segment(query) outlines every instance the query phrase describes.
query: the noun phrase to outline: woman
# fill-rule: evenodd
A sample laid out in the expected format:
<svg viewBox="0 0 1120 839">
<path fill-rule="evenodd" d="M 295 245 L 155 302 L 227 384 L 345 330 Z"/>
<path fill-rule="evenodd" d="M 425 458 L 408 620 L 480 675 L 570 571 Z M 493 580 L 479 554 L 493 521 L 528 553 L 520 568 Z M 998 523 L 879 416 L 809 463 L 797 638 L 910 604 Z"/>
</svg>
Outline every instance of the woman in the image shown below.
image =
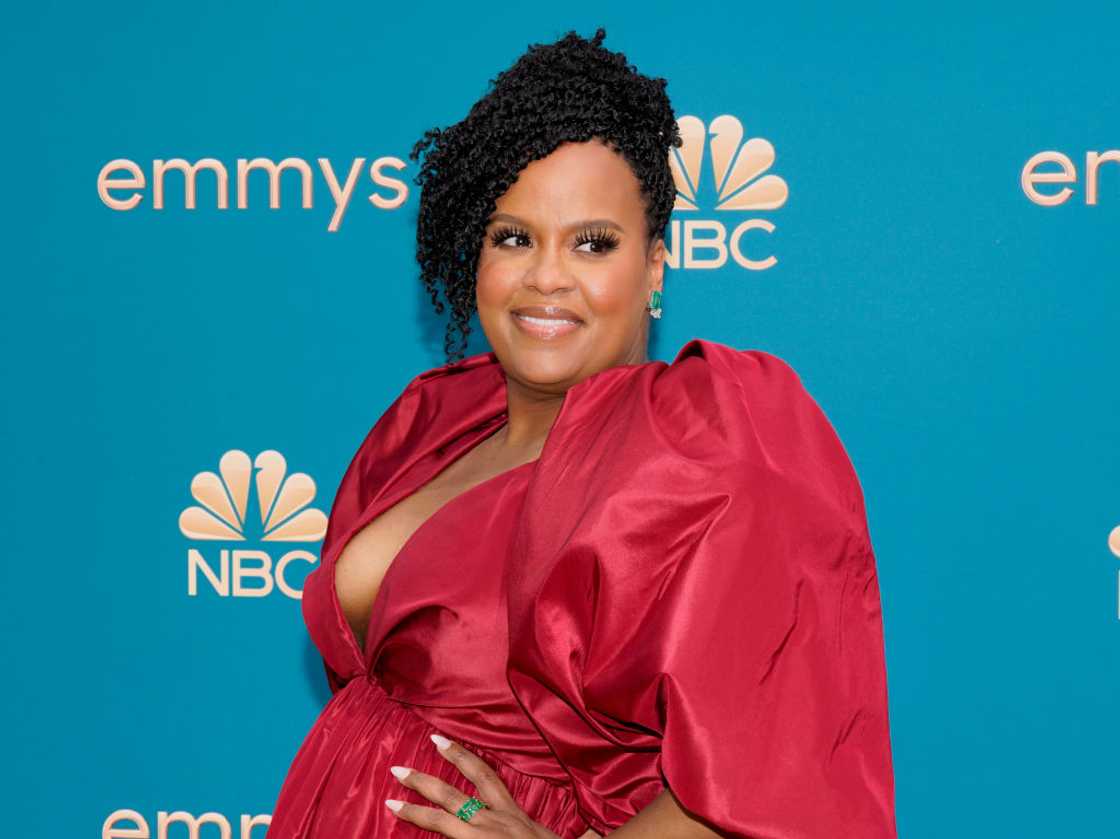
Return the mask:
<svg viewBox="0 0 1120 839">
<path fill-rule="evenodd" d="M 492 350 L 419 373 L 375 424 L 340 482 L 319 566 L 305 581 L 303 613 L 324 659 L 333 696 L 295 757 L 274 811 L 268 839 L 379 837 L 747 837 L 779 839 L 894 837 L 893 789 L 878 585 L 859 483 L 830 424 L 789 366 L 775 356 L 694 338 L 668 363 L 647 360 L 649 318 L 660 316 L 666 226 L 676 193 L 666 155 L 681 143 L 663 79 L 649 79 L 602 45 L 601 28 L 589 42 L 572 32 L 552 45 L 533 45 L 458 125 L 424 135 L 412 155 L 431 145 L 420 173 L 419 262 L 438 313 L 441 286 L 464 342 L 475 309 Z"/>
</svg>

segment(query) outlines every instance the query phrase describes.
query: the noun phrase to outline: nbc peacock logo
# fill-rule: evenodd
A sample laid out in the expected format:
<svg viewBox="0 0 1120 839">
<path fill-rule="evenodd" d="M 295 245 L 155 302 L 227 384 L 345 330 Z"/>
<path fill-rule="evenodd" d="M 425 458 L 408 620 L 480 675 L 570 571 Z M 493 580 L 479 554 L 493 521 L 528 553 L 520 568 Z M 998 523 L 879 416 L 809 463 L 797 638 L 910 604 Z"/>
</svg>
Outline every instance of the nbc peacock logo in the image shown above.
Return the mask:
<svg viewBox="0 0 1120 839">
<path fill-rule="evenodd" d="M 312 565 L 319 561 L 316 554 L 303 548 L 286 549 L 275 561 L 271 551 L 259 546 L 218 547 L 215 543 L 238 543 L 259 542 L 270 548 L 273 543 L 308 543 L 321 541 L 327 529 L 327 515 L 311 505 L 317 491 L 312 477 L 302 472 L 288 473 L 286 459 L 276 450 L 261 451 L 253 460 L 245 451 L 229 450 L 219 459 L 218 472 L 204 471 L 194 475 L 189 488 L 196 505 L 186 507 L 179 516 L 179 531 L 189 539 L 209 543 L 218 549 L 191 546 L 187 553 L 187 595 L 197 597 L 200 574 L 216 595 L 223 597 L 264 597 L 276 591 L 298 600 L 303 592 L 288 581 L 289 567 L 296 562 Z M 251 510 L 250 501 L 255 487 L 256 511 Z"/>
<path fill-rule="evenodd" d="M 1116 558 L 1120 559 L 1120 524 L 1110 531 L 1107 540 L 1108 546 L 1110 550 Z M 1118 572 L 1117 583 L 1117 616 L 1120 620 L 1120 572 Z"/>
<path fill-rule="evenodd" d="M 762 137 L 751 137 L 744 142 L 745 130 L 737 117 L 725 113 L 706 124 L 697 116 L 682 116 L 677 123 L 682 139 L 681 148 L 671 148 L 669 161 L 677 192 L 674 211 L 683 217 L 671 220 L 667 262 L 671 268 L 712 269 L 723 267 L 729 256 L 741 267 L 748 270 L 766 270 L 778 262 L 772 253 L 760 258 L 756 252 L 769 248 L 757 241 L 758 232 L 772 234 L 776 227 L 769 219 L 753 217 L 734 223 L 718 218 L 695 218 L 690 215 L 710 212 L 718 214 L 773 210 L 784 205 L 788 197 L 788 186 L 783 178 L 769 172 L 776 159 L 774 146 Z M 749 243 L 744 241 L 747 233 L 754 233 Z M 728 223 L 734 224 L 729 234 Z"/>
</svg>

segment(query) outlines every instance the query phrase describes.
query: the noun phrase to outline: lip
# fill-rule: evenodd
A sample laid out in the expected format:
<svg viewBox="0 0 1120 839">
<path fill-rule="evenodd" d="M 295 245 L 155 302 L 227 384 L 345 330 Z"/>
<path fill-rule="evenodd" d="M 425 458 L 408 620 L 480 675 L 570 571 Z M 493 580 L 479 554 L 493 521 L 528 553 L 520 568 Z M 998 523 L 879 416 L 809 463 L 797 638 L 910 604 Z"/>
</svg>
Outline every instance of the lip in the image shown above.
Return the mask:
<svg viewBox="0 0 1120 839">
<path fill-rule="evenodd" d="M 521 331 L 533 337 L 546 340 L 560 338 L 578 330 L 583 324 L 583 320 L 570 310 L 562 307 L 551 306 L 525 306 L 510 310 L 511 319 Z"/>
<path fill-rule="evenodd" d="M 523 315 L 533 317 L 540 319 L 555 319 L 576 321 L 582 323 L 582 319 L 577 314 L 571 310 L 566 308 L 554 305 L 534 305 L 518 307 L 510 311 L 514 314 Z"/>
</svg>

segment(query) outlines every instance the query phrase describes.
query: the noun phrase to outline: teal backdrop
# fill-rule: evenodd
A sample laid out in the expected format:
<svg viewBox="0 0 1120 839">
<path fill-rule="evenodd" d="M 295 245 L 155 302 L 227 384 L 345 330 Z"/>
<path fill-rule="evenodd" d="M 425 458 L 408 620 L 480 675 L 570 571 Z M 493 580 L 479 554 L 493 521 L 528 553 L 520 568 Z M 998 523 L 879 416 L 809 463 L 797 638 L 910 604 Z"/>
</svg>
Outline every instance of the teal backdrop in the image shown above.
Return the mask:
<svg viewBox="0 0 1120 839">
<path fill-rule="evenodd" d="M 225 540 L 190 537 L 191 484 L 230 451 L 283 459 L 293 490 L 309 475 L 316 493 L 305 509 L 326 511 L 348 460 L 374 421 L 417 372 L 441 363 L 443 327 L 420 288 L 413 253 L 418 194 L 408 150 L 424 130 L 456 121 L 528 44 L 606 27 L 606 47 L 624 52 L 644 73 L 666 77 L 678 117 L 695 119 L 703 144 L 694 208 L 674 211 L 678 240 L 649 354 L 667 361 L 693 335 L 776 354 L 792 365 L 833 422 L 861 478 L 881 577 L 899 836 L 1027 839 L 1116 837 L 1120 715 L 1120 321 L 1120 10 L 1113 4 L 950 3 L 922 4 L 635 3 L 534 5 L 46 2 L 10 6 L 0 35 L 4 106 L 3 427 L 5 718 L 4 798 L 10 836 L 102 837 L 129 826 L 174 839 L 192 835 L 181 820 L 159 827 L 160 813 L 207 817 L 197 836 L 261 837 L 287 766 L 328 695 L 321 663 L 305 632 L 296 597 L 319 542 L 264 540 L 258 487 L 250 487 L 242 531 Z M 710 144 L 737 129 L 764 165 L 750 174 L 746 208 L 719 209 Z M 237 159 L 303 160 L 313 178 L 310 207 L 301 206 L 300 175 L 285 170 L 275 210 L 264 171 L 250 173 L 247 207 L 238 207 Z M 166 173 L 162 209 L 155 209 L 154 160 L 216 161 L 228 173 L 229 207 L 221 210 L 215 169 L 197 172 L 195 209 L 187 209 L 184 172 Z M 320 160 L 343 182 L 359 157 L 358 181 L 341 220 Z M 471 353 L 487 349 L 476 319 Z M 104 186 L 129 180 L 133 165 L 144 187 Z"/>
</svg>

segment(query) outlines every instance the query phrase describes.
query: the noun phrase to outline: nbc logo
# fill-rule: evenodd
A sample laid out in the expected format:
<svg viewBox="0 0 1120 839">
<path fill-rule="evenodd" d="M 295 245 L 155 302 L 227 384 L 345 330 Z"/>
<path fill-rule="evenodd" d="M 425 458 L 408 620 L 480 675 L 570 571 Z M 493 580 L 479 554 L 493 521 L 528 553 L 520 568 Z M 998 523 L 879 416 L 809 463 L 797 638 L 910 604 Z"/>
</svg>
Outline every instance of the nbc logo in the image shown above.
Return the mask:
<svg viewBox="0 0 1120 839">
<path fill-rule="evenodd" d="M 1120 558 L 1120 524 L 1110 531 L 1108 538 L 1108 546 L 1112 553 L 1118 558 Z M 1118 604 L 1118 610 L 1117 615 L 1120 619 L 1120 574 L 1118 574 L 1118 586 L 1117 590 Z"/>
<path fill-rule="evenodd" d="M 766 173 L 775 161 L 775 150 L 771 143 L 758 136 L 743 142 L 745 132 L 739 119 L 727 114 L 716 117 L 708 126 L 696 116 L 683 116 L 677 121 L 683 143 L 680 148 L 671 148 L 669 161 L 677 192 L 674 211 L 684 214 L 700 212 L 702 206 L 717 213 L 771 210 L 783 206 L 788 196 L 788 186 L 780 176 Z M 772 254 L 759 260 L 746 255 L 743 238 L 746 233 L 757 230 L 772 233 L 776 226 L 767 219 L 749 218 L 736 224 L 729 235 L 725 222 L 715 219 L 684 218 L 670 221 L 670 239 L 666 264 L 676 268 L 715 269 L 725 265 L 729 255 L 741 267 L 750 270 L 766 270 L 778 262 Z M 704 172 L 705 147 L 709 148 L 710 174 Z"/>
<path fill-rule="evenodd" d="M 263 543 L 319 542 L 326 533 L 327 515 L 310 505 L 317 489 L 311 477 L 303 473 L 287 474 L 287 463 L 279 452 L 272 450 L 261 452 L 254 460 L 244 451 L 230 450 L 220 458 L 218 472 L 201 471 L 191 480 L 190 493 L 198 504 L 184 509 L 179 518 L 179 529 L 187 539 L 212 542 L 247 542 L 250 536 Z M 292 562 L 317 563 L 318 557 L 308 550 L 294 549 L 284 552 L 275 563 L 271 554 L 263 549 L 219 548 L 217 570 L 200 549 L 191 547 L 187 553 L 188 595 L 197 596 L 200 571 L 215 593 L 223 597 L 265 597 L 277 589 L 289 598 L 300 599 L 303 592 L 288 583 L 286 573 Z M 259 517 L 250 518 L 249 499 L 254 483 Z"/>
</svg>

